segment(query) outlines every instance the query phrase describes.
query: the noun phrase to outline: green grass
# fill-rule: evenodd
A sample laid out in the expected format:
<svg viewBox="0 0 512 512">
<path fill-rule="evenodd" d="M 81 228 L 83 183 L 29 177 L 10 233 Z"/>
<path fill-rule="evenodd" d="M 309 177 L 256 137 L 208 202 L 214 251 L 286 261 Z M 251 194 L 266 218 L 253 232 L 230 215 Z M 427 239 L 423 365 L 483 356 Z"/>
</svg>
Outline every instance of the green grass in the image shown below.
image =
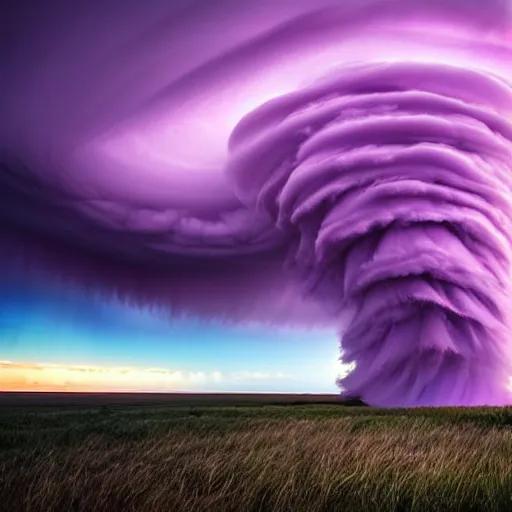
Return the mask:
<svg viewBox="0 0 512 512">
<path fill-rule="evenodd" d="M 254 406 L 175 406 L 143 407 L 115 406 L 60 408 L 0 408 L 0 510 L 19 511 L 208 511 L 378 511 L 512 511 L 512 408 L 462 408 L 387 410 L 331 405 L 262 405 Z"/>
</svg>

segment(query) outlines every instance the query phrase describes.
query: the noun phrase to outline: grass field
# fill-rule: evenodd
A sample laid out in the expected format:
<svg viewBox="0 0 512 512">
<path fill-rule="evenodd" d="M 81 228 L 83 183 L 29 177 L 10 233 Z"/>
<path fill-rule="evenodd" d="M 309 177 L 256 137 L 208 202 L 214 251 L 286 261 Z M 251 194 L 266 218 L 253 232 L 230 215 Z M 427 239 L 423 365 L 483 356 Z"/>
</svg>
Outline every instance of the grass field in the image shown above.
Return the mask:
<svg viewBox="0 0 512 512">
<path fill-rule="evenodd" d="M 0 395 L 0 510 L 13 511 L 222 511 L 359 511 L 512 511 L 512 408 L 473 408 L 386 410 L 338 405 L 333 396 L 267 395 L 88 395 Z"/>
</svg>

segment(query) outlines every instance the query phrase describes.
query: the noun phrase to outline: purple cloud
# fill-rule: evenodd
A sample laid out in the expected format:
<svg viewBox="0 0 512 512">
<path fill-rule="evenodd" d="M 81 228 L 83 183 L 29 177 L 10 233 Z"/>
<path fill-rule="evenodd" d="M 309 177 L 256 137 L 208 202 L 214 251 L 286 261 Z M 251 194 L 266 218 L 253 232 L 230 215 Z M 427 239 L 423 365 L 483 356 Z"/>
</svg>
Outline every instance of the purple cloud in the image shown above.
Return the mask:
<svg viewBox="0 0 512 512">
<path fill-rule="evenodd" d="M 509 65 L 511 54 L 509 2 L 421 1 L 250 0 L 125 2 L 110 0 L 105 3 L 21 0 L 5 6 L 6 30 L 0 54 L 3 72 L 0 136 L 0 259 L 5 270 L 45 282 L 58 280 L 87 292 L 98 291 L 138 304 L 161 304 L 172 312 L 241 322 L 254 320 L 303 326 L 328 325 L 339 329 L 345 361 L 355 363 L 355 370 L 340 382 L 344 389 L 376 405 L 464 404 L 509 403 L 510 320 L 512 96 Z"/>
</svg>

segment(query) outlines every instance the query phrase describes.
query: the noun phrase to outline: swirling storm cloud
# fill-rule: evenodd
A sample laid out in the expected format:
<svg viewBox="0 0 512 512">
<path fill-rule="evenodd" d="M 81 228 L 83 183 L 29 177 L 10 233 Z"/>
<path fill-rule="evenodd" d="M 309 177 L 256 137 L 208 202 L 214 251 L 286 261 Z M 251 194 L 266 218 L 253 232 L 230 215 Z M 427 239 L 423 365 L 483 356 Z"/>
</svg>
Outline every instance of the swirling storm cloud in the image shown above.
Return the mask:
<svg viewBox="0 0 512 512">
<path fill-rule="evenodd" d="M 330 326 L 338 330 L 343 360 L 355 369 L 338 383 L 344 392 L 381 406 L 509 404 L 509 379 L 512 372 L 510 300 L 512 225 L 512 46 L 509 2 L 465 0 L 255 0 L 108 2 L 17 0 L 2 6 L 0 164 L 0 256 L 3 272 L 53 286 L 73 287 L 85 295 L 100 293 L 137 306 L 160 305 L 174 315 L 303 327 Z"/>
</svg>

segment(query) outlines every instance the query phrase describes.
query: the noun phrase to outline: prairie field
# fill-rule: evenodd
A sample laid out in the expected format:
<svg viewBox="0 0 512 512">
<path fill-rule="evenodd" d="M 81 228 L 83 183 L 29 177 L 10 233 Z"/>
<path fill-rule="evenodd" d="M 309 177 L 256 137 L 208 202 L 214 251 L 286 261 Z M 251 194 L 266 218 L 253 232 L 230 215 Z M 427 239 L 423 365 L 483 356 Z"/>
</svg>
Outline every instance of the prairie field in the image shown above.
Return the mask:
<svg viewBox="0 0 512 512">
<path fill-rule="evenodd" d="M 326 511 L 512 511 L 512 408 L 453 408 L 381 409 L 343 406 L 332 396 L 278 395 L 143 395 L 108 395 L 0 394 L 0 511 L 173 511 L 278 511 L 303 512 Z"/>
</svg>

